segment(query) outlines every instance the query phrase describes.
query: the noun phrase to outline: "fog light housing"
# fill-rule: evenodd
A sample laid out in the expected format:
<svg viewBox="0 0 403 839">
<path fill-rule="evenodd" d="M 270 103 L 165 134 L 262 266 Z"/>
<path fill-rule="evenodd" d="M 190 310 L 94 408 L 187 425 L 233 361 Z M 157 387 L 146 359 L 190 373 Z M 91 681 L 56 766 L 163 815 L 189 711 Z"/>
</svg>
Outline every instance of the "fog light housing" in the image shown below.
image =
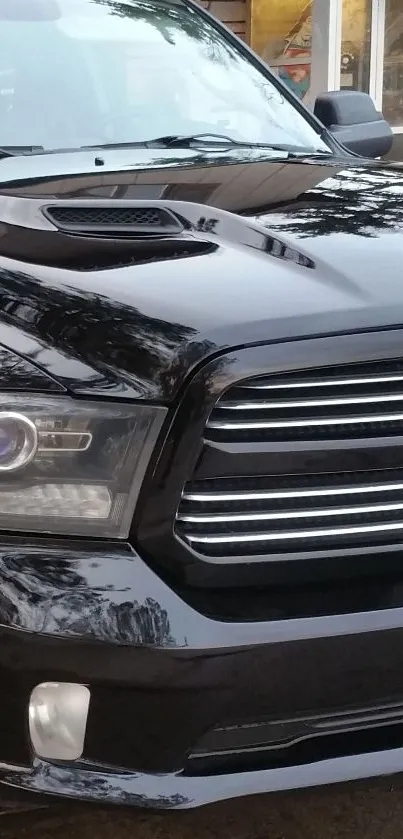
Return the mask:
<svg viewBox="0 0 403 839">
<path fill-rule="evenodd" d="M 64 760 L 69 761 L 79 759 L 83 753 L 90 698 L 90 690 L 82 684 L 50 682 L 37 685 L 31 693 L 29 705 L 29 730 L 32 746 L 37 756 L 47 760 Z"/>
</svg>

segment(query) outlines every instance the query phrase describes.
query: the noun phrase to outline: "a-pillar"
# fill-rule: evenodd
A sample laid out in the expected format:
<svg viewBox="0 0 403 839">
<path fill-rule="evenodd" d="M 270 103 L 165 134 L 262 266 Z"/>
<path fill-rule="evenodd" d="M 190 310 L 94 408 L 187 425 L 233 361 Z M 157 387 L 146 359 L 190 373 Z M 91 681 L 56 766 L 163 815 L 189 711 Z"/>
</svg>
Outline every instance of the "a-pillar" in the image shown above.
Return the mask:
<svg viewBox="0 0 403 839">
<path fill-rule="evenodd" d="M 307 97 L 307 104 L 312 108 L 319 93 L 340 89 L 341 42 L 342 32 L 342 0 L 313 0 L 312 9 L 312 47 L 311 70 L 311 81 L 309 93 Z"/>
</svg>

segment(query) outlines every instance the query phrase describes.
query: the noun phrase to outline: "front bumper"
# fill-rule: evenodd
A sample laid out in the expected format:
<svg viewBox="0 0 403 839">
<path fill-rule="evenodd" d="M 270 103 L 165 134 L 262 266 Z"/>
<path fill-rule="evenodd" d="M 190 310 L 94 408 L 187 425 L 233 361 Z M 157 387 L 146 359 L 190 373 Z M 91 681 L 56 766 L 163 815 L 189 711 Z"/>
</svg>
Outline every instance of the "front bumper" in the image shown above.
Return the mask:
<svg viewBox="0 0 403 839">
<path fill-rule="evenodd" d="M 3 723 L 0 744 L 0 792 L 5 800 L 32 793 L 164 809 L 192 807 L 226 798 L 400 772 L 403 768 L 403 737 L 400 720 L 391 728 L 386 719 L 367 729 L 387 732 L 387 737 L 360 739 L 360 748 L 343 753 L 343 737 L 335 751 L 324 754 L 319 745 L 308 760 L 272 762 L 246 763 L 232 754 L 230 769 L 203 762 L 203 771 L 195 771 L 191 756 L 207 732 L 246 721 L 296 719 L 317 713 L 336 717 L 341 712 L 372 708 L 403 707 L 403 607 L 384 607 L 374 612 L 266 622 L 233 623 L 204 617 L 169 587 L 129 547 L 66 545 L 31 544 L 23 547 L 15 542 L 0 547 L 0 713 Z M 91 688 L 91 701 L 83 760 L 74 764 L 47 764 L 32 757 L 27 730 L 27 706 L 32 687 L 43 681 L 83 682 Z"/>
</svg>

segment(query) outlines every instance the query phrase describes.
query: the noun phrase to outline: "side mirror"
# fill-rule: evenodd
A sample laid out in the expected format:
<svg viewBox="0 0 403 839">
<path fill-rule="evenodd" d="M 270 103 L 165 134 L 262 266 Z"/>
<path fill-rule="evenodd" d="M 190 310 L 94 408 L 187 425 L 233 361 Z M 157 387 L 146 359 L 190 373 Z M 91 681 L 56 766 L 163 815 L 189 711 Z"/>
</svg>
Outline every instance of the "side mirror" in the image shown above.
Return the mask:
<svg viewBox="0 0 403 839">
<path fill-rule="evenodd" d="M 381 157 L 389 153 L 392 147 L 393 139 L 393 132 L 381 113 L 378 112 L 370 95 L 356 91 L 336 91 L 322 94 L 316 100 L 314 110 L 315 115 L 336 139 L 350 151 L 361 156 L 372 158 Z"/>
</svg>

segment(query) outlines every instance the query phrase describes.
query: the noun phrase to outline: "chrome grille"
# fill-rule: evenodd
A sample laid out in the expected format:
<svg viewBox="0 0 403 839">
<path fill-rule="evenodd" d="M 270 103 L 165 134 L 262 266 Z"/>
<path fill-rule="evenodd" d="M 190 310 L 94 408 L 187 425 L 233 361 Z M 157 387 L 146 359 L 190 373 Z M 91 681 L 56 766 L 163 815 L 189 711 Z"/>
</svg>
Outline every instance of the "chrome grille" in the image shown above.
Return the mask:
<svg viewBox="0 0 403 839">
<path fill-rule="evenodd" d="M 269 559 L 281 554 L 344 548 L 379 543 L 400 541 L 403 536 L 403 470 L 385 470 L 384 472 L 272 477 L 260 477 L 231 479 L 212 479 L 186 484 L 176 518 L 176 534 L 198 553 L 211 556 L 227 556 L 269 554 Z"/>
<path fill-rule="evenodd" d="M 243 382 L 227 391 L 218 401 L 207 423 L 206 436 L 207 440 L 236 442 L 279 441 L 363 438 L 397 436 L 403 434 L 403 365 L 400 360 L 325 368 L 255 378 Z"/>
</svg>

